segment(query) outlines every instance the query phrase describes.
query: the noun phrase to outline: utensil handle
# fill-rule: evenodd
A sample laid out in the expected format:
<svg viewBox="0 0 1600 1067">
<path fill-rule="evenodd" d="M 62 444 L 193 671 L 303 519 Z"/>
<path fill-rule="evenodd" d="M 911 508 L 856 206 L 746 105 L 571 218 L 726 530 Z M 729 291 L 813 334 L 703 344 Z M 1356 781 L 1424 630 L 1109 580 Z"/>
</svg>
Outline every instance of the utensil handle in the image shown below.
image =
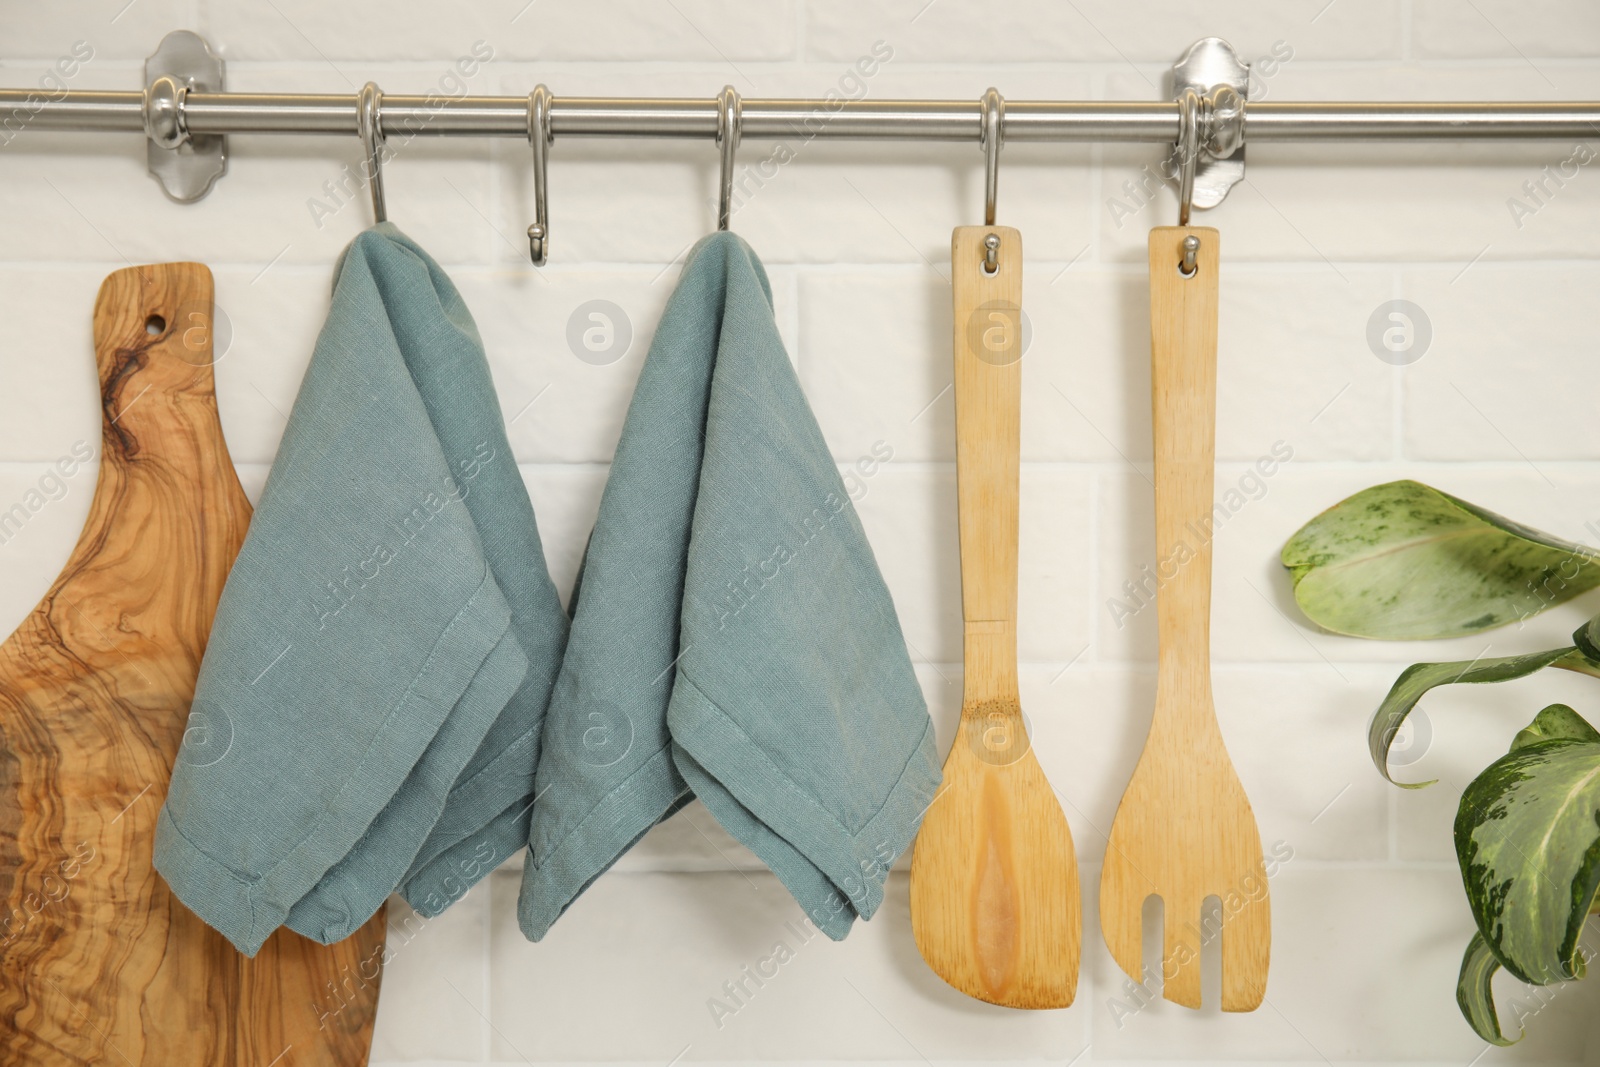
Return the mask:
<svg viewBox="0 0 1600 1067">
<path fill-rule="evenodd" d="M 1016 696 L 1016 633 L 1019 511 L 1022 250 L 1019 231 L 1007 226 L 956 227 L 952 239 L 953 334 L 958 506 L 964 630 L 966 700 Z M 991 236 L 999 240 L 996 249 L 985 244 Z M 986 270 L 986 256 L 996 265 L 992 273 Z"/>
<path fill-rule="evenodd" d="M 1209 627 L 1212 563 L 1219 237 L 1214 228 L 1160 227 L 1149 235 L 1155 496 L 1157 595 L 1160 670 L 1165 677 L 1170 670 L 1181 670 L 1198 680 L 1209 680 Z M 1194 272 L 1187 277 L 1181 272 L 1186 237 L 1198 238 Z"/>
</svg>

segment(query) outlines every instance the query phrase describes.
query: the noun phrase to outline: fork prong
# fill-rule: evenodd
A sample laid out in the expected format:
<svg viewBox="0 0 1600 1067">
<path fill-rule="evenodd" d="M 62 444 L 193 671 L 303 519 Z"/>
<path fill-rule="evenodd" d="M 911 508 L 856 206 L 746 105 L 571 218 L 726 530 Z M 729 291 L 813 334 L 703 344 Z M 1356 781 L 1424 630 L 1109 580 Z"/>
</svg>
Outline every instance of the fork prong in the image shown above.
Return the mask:
<svg viewBox="0 0 1600 1067">
<path fill-rule="evenodd" d="M 1202 995 L 1201 968 L 1201 939 L 1196 935 L 1201 917 L 1200 902 L 1181 898 L 1165 898 L 1162 968 L 1164 999 L 1191 1008 L 1200 1008 Z"/>
<path fill-rule="evenodd" d="M 1144 901 L 1153 889 L 1147 881 L 1133 873 L 1126 862 L 1118 860 L 1109 848 L 1103 869 L 1099 901 L 1099 910 L 1102 932 L 1112 957 L 1130 978 L 1139 983 L 1144 982 L 1143 963 L 1142 915 Z"/>
<path fill-rule="evenodd" d="M 1230 1012 L 1253 1011 L 1263 1002 L 1270 954 L 1270 903 L 1265 891 L 1265 870 L 1260 874 L 1262 889 L 1259 899 L 1247 897 L 1243 907 L 1227 917 L 1222 929 L 1222 1010 Z"/>
</svg>

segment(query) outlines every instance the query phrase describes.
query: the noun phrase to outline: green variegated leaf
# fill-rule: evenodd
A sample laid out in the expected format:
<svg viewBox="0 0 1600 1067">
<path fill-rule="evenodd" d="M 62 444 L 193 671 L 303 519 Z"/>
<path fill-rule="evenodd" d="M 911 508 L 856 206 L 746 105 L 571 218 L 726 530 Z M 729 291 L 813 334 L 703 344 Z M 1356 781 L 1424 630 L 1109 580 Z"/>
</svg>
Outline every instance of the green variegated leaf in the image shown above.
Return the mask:
<svg viewBox="0 0 1600 1067">
<path fill-rule="evenodd" d="M 1554 662 L 1550 666 L 1588 675 L 1592 677 L 1600 678 L 1600 662 L 1587 656 L 1581 646 Z"/>
<path fill-rule="evenodd" d="M 1491 984 L 1493 975 L 1500 970 L 1500 963 L 1488 947 L 1481 934 L 1475 933 L 1463 957 L 1457 986 L 1457 1001 L 1463 1015 L 1480 1038 L 1495 1045 L 1504 1047 L 1515 1043 L 1520 1038 L 1506 1038 L 1502 1033 L 1494 1004 Z"/>
<path fill-rule="evenodd" d="M 1518 656 L 1460 662 L 1420 663 L 1407 668 L 1396 681 L 1375 714 L 1369 727 L 1369 749 L 1375 764 L 1387 780 L 1407 788 L 1420 788 L 1433 782 L 1405 783 L 1395 782 L 1388 771 L 1388 752 L 1402 724 L 1423 695 L 1438 685 L 1454 683 L 1479 683 L 1505 681 L 1526 676 L 1575 654 L 1571 646 Z"/>
<path fill-rule="evenodd" d="M 1465 888 L 1479 932 L 1501 966 L 1523 981 L 1538 985 L 1582 977 L 1584 967 L 1578 939 L 1600 883 L 1600 743 L 1560 737 L 1527 745 L 1495 761 L 1465 789 L 1455 821 L 1455 846 Z"/>
<path fill-rule="evenodd" d="M 1575 631 L 1573 637 L 1574 643 L 1581 653 L 1596 661 L 1600 661 L 1600 615 L 1596 615 Z"/>
<path fill-rule="evenodd" d="M 1425 639 L 1468 634 L 1523 619 L 1600 585 L 1600 558 L 1589 548 L 1534 530 L 1415 481 L 1396 481 L 1360 491 L 1311 520 L 1291 537 L 1281 552 L 1282 564 L 1292 572 L 1296 600 L 1309 619 L 1331 632 L 1379 639 Z"/>
<path fill-rule="evenodd" d="M 1510 751 L 1514 752 L 1539 742 L 1557 739 L 1569 739 L 1600 743 L 1600 731 L 1597 731 L 1570 706 L 1558 703 L 1550 705 L 1541 710 L 1530 725 L 1518 733 L 1513 740 Z"/>
</svg>

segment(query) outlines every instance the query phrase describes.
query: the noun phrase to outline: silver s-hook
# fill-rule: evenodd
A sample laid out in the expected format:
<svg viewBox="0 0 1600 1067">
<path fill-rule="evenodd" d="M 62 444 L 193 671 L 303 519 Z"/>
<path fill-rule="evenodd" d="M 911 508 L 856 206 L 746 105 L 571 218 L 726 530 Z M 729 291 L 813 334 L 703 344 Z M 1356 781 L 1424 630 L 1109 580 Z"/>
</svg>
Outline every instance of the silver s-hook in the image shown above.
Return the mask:
<svg viewBox="0 0 1600 1067">
<path fill-rule="evenodd" d="M 730 85 L 724 88 L 718 99 L 718 115 L 717 142 L 720 148 L 720 185 L 717 229 L 725 232 L 730 227 L 735 151 L 740 141 L 742 111 L 740 94 Z"/>
<path fill-rule="evenodd" d="M 1004 100 L 996 88 L 990 87 L 980 100 L 981 119 L 980 144 L 986 155 L 985 186 L 985 225 L 995 225 L 998 175 L 998 159 L 1003 137 L 1002 124 L 1004 113 Z"/>
<path fill-rule="evenodd" d="M 548 146 L 553 139 L 550 122 L 551 95 L 545 85 L 539 84 L 530 94 L 528 104 L 528 138 L 533 151 L 535 206 L 536 221 L 527 229 L 531 262 L 540 267 L 547 262 L 549 235 L 547 193 L 547 160 Z"/>
<path fill-rule="evenodd" d="M 996 217 L 999 153 L 1003 139 L 1004 99 L 995 87 L 990 87 L 980 99 L 980 145 L 985 153 L 985 225 L 995 225 Z M 994 274 L 998 268 L 999 235 L 991 233 L 984 240 L 985 256 L 984 273 Z"/>
<path fill-rule="evenodd" d="M 373 208 L 374 222 L 379 223 L 387 221 L 381 166 L 381 153 L 384 139 L 380 123 L 382 92 L 375 83 L 370 81 L 362 87 L 357 97 L 358 131 L 365 149 L 367 177 Z"/>
<path fill-rule="evenodd" d="M 1193 89 L 1186 89 L 1177 98 L 1179 122 L 1179 134 L 1176 148 L 1175 161 L 1177 169 L 1179 210 L 1178 225 L 1189 226 L 1193 200 L 1194 184 L 1200 150 L 1200 130 L 1202 99 Z"/>
<path fill-rule="evenodd" d="M 1179 227 L 1188 226 L 1192 210 L 1194 185 L 1200 150 L 1200 128 L 1203 98 L 1192 89 L 1186 89 L 1178 96 L 1179 122 L 1179 136 L 1176 149 L 1176 163 L 1178 170 Z M 1178 270 L 1185 277 L 1191 277 L 1196 273 L 1200 238 L 1190 233 L 1182 241 L 1182 255 Z"/>
</svg>

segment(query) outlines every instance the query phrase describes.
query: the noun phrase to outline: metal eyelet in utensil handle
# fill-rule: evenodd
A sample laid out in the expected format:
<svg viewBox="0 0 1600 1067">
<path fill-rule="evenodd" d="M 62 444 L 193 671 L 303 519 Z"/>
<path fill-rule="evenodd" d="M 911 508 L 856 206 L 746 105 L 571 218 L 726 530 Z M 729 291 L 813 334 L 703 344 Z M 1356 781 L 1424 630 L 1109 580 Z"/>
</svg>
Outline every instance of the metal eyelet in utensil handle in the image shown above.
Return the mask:
<svg viewBox="0 0 1600 1067">
<path fill-rule="evenodd" d="M 1001 239 L 997 233 L 991 233 L 985 236 L 983 243 L 984 253 L 984 272 L 991 275 L 996 273 L 998 269 L 998 256 L 1001 243 Z"/>
<path fill-rule="evenodd" d="M 366 155 L 366 167 L 375 223 L 387 222 L 387 218 L 381 168 L 381 151 L 384 140 L 380 123 L 382 92 L 375 83 L 369 81 L 360 90 L 357 101 L 358 129 Z"/>
<path fill-rule="evenodd" d="M 741 136 L 741 96 L 730 84 L 724 87 L 718 99 L 718 118 L 717 141 L 720 148 L 720 188 L 718 214 L 718 231 L 725 231 L 729 229 L 731 218 L 731 205 L 735 152 Z"/>
<path fill-rule="evenodd" d="M 550 122 L 551 95 L 545 85 L 540 84 L 530 93 L 528 108 L 528 138 L 532 149 L 534 165 L 535 221 L 527 229 L 531 262 L 540 267 L 546 263 L 548 254 L 547 158 L 549 145 L 553 139 Z"/>
<path fill-rule="evenodd" d="M 1193 277 L 1197 269 L 1197 257 L 1201 243 L 1197 236 L 1191 234 L 1185 237 L 1181 245 L 1182 255 L 1179 267 L 1180 273 L 1185 277 Z"/>
</svg>

